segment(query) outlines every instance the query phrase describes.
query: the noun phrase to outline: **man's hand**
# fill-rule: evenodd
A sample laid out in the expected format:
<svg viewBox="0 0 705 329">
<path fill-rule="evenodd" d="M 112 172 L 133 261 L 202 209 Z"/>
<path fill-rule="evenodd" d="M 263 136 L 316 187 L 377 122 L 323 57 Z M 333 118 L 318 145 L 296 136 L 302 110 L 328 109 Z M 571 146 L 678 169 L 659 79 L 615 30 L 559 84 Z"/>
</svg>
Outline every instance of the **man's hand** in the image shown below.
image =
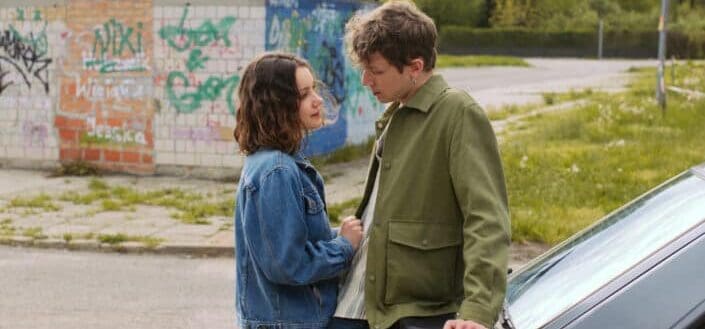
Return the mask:
<svg viewBox="0 0 705 329">
<path fill-rule="evenodd" d="M 363 235 L 362 223 L 360 219 L 356 219 L 353 215 L 343 219 L 340 229 L 339 234 L 348 240 L 352 245 L 354 250 L 357 250 Z"/>
<path fill-rule="evenodd" d="M 444 329 L 488 329 L 485 327 L 475 322 L 467 320 L 463 320 L 457 319 L 459 320 L 448 320 L 445 324 L 443 328 Z"/>
</svg>

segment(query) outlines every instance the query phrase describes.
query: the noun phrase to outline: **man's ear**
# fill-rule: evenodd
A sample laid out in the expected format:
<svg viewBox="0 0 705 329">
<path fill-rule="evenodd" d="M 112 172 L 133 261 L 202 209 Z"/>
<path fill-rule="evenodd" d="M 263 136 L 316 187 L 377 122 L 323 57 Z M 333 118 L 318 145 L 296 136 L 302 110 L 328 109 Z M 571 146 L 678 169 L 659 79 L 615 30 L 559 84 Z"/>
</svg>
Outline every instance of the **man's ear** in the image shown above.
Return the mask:
<svg viewBox="0 0 705 329">
<path fill-rule="evenodd" d="M 411 73 L 416 74 L 420 74 L 424 69 L 425 64 L 423 59 L 420 57 L 411 60 L 409 65 L 411 70 Z"/>
</svg>

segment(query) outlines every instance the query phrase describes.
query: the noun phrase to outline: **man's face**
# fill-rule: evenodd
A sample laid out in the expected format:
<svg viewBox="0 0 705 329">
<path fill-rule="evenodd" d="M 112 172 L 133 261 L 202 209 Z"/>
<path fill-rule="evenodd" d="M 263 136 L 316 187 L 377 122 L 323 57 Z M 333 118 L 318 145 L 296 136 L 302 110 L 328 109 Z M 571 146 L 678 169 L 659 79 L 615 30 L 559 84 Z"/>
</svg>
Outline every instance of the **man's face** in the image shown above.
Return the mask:
<svg viewBox="0 0 705 329">
<path fill-rule="evenodd" d="M 362 80 L 362 84 L 368 87 L 379 101 L 383 103 L 398 101 L 405 102 L 411 93 L 412 85 L 408 66 L 404 66 L 401 72 L 378 52 L 376 52 L 369 56 L 368 61 L 363 62 Z"/>
</svg>

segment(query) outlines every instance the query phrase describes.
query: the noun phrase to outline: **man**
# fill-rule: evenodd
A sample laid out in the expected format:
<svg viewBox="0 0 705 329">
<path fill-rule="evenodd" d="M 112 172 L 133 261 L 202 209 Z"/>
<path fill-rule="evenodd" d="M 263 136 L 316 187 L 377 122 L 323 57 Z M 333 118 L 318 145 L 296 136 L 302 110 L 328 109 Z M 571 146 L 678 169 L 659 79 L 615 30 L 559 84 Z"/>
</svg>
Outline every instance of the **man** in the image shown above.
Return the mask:
<svg viewBox="0 0 705 329">
<path fill-rule="evenodd" d="M 382 103 L 391 103 L 376 125 L 378 139 L 372 158 L 364 196 L 355 216 L 363 220 L 365 238 L 342 285 L 335 316 L 329 328 L 340 329 L 352 328 L 397 329 L 411 328 L 458 329 L 491 328 L 498 317 L 505 294 L 510 227 L 504 177 L 494 132 L 482 110 L 467 93 L 449 87 L 442 77 L 434 73 L 437 32 L 432 20 L 409 2 L 389 2 L 364 15 L 353 17 L 346 27 L 346 37 L 351 58 L 362 67 L 362 81 Z"/>
</svg>

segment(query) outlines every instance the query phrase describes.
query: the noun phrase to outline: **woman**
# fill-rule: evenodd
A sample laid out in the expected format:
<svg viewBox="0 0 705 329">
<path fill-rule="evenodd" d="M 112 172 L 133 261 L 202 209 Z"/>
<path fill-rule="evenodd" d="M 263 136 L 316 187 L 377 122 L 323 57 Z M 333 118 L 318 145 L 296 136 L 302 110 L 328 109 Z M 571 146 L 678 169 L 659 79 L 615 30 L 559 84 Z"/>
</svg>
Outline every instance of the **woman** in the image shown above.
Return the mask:
<svg viewBox="0 0 705 329">
<path fill-rule="evenodd" d="M 237 295 L 236 306 L 241 329 L 268 328 L 316 329 L 325 328 L 335 309 L 337 295 L 338 275 L 347 269 L 362 237 L 361 222 L 351 217 L 343 221 L 339 235 L 331 230 L 326 212 L 322 178 L 301 152 L 301 144 L 306 133 L 323 125 L 323 101 L 317 92 L 311 67 L 304 60 L 288 54 L 272 53 L 257 58 L 247 66 L 242 76 L 238 92 L 240 106 L 237 113 L 237 125 L 234 134 L 242 152 L 247 155 L 242 171 L 236 199 L 235 224 Z"/>
</svg>

